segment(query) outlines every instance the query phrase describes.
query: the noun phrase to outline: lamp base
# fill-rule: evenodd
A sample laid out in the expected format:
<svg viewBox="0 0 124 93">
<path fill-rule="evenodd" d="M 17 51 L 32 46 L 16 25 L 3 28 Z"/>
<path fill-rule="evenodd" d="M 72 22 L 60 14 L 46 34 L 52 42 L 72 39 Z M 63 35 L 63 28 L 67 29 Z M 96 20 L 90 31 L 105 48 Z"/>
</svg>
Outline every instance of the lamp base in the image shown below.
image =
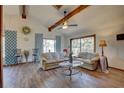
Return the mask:
<svg viewBox="0 0 124 93">
<path fill-rule="evenodd" d="M 102 46 L 102 56 L 104 56 L 104 51 Z"/>
</svg>

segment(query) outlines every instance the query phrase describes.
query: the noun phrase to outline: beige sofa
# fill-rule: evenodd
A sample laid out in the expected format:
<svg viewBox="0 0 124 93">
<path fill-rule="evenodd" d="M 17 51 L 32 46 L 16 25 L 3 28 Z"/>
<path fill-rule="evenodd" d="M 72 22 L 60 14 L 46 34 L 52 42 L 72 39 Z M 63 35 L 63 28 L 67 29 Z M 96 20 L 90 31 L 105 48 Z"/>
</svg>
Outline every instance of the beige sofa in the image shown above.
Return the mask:
<svg viewBox="0 0 124 93">
<path fill-rule="evenodd" d="M 65 57 L 63 53 L 53 52 L 49 53 L 43 53 L 41 58 L 42 62 L 41 60 L 42 64 L 42 69 L 45 70 L 46 70 L 54 68 L 59 67 L 59 63 L 66 61 L 70 60 L 69 59 L 68 57 Z"/>
<path fill-rule="evenodd" d="M 80 54 L 79 52 L 78 58 L 75 58 L 78 60 L 84 63 L 81 67 L 91 70 L 95 70 L 97 68 L 99 60 L 100 60 L 99 55 L 100 54 L 95 53 L 81 52 Z"/>
</svg>

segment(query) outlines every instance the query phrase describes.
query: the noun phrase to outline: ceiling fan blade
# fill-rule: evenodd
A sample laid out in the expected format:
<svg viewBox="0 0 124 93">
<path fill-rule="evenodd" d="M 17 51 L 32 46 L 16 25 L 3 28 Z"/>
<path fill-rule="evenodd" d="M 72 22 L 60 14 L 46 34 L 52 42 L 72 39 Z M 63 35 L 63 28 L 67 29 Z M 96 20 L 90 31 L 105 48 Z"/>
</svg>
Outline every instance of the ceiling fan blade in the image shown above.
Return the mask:
<svg viewBox="0 0 124 93">
<path fill-rule="evenodd" d="M 70 26 L 79 26 L 76 24 L 69 24 L 71 25 L 67 25 Z"/>
<path fill-rule="evenodd" d="M 58 30 L 63 29 L 62 27 L 59 27 Z"/>
</svg>

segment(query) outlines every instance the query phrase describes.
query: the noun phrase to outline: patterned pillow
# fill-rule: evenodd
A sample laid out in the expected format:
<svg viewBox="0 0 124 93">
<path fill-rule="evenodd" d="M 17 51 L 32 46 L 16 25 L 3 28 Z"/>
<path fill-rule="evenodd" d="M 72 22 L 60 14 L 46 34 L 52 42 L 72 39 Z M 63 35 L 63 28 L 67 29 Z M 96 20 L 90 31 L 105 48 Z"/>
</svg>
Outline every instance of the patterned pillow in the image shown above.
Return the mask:
<svg viewBox="0 0 124 93">
<path fill-rule="evenodd" d="M 44 53 L 43 56 L 44 57 L 47 59 L 52 59 L 52 57 L 50 53 Z"/>
<path fill-rule="evenodd" d="M 96 55 L 95 53 L 88 53 L 87 55 L 87 59 L 91 59 L 97 56 Z"/>
<path fill-rule="evenodd" d="M 55 59 L 56 59 L 57 55 L 54 51 L 53 53 L 51 53 L 52 58 Z"/>
<path fill-rule="evenodd" d="M 87 57 L 87 52 L 80 52 L 78 56 L 80 58 L 86 59 Z"/>
<path fill-rule="evenodd" d="M 60 59 L 60 55 L 57 51 L 55 54 L 56 59 Z"/>
<path fill-rule="evenodd" d="M 59 57 L 60 59 L 64 59 L 64 54 L 63 53 L 59 53 Z"/>
</svg>

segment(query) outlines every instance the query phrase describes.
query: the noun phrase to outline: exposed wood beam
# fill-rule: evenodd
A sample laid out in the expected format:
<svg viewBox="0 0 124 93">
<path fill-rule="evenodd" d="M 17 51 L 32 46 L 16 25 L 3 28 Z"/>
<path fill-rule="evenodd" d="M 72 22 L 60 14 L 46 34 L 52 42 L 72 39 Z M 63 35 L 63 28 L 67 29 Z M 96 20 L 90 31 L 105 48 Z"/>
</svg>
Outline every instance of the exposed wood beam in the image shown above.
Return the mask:
<svg viewBox="0 0 124 93">
<path fill-rule="evenodd" d="M 22 5 L 22 19 L 26 19 L 27 15 L 26 17 L 26 5 Z"/>
<path fill-rule="evenodd" d="M 54 7 L 58 10 L 64 5 L 53 5 L 53 7 Z"/>
<path fill-rule="evenodd" d="M 51 26 L 49 27 L 48 28 L 49 31 L 53 30 L 54 28 L 61 24 L 65 21 L 69 19 L 73 16 L 77 14 L 89 6 L 90 5 L 80 5 L 79 7 L 75 9 L 64 17 Z"/>
<path fill-rule="evenodd" d="M 3 15 L 2 11 L 3 7 L 2 9 L 2 5 L 0 5 L 0 88 L 4 87 L 3 86 L 3 70 L 2 66 L 3 68 L 2 61 L 2 34 L 3 30 L 2 32 L 2 25 L 3 27 L 2 23 L 3 25 L 2 18 L 2 13 Z"/>
</svg>

